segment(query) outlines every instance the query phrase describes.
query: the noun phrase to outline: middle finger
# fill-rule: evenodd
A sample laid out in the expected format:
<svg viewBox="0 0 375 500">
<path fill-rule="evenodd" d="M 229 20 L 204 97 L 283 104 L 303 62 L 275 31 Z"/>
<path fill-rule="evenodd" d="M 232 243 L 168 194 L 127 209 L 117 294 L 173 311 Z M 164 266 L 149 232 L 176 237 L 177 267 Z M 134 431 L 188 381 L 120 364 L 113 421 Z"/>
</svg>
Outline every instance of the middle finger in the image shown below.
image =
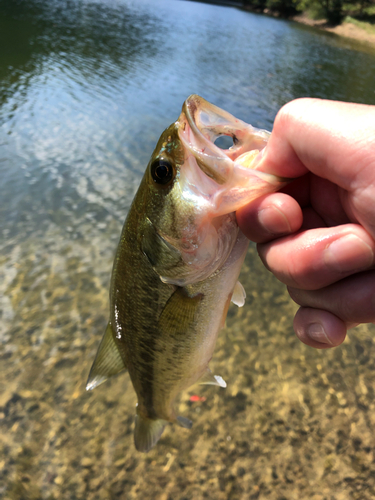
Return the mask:
<svg viewBox="0 0 375 500">
<path fill-rule="evenodd" d="M 340 280 L 350 275 L 374 267 L 375 242 L 361 226 L 354 224 L 346 224 L 329 228 L 317 228 L 290 235 L 272 242 L 258 245 L 258 252 L 265 266 L 282 282 L 292 287 L 308 290 L 318 289 Z"/>
</svg>

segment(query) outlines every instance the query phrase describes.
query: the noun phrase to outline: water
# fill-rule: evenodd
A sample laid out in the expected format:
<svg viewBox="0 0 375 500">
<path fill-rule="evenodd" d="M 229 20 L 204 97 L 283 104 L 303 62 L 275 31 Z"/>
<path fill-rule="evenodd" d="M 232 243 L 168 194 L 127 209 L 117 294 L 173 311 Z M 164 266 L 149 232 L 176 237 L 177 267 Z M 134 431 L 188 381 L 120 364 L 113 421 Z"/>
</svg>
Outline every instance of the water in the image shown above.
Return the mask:
<svg viewBox="0 0 375 500">
<path fill-rule="evenodd" d="M 134 451 L 132 436 L 135 395 L 126 375 L 110 381 L 88 394 L 83 387 L 108 318 L 108 289 L 112 261 L 122 224 L 148 159 L 162 130 L 178 117 L 183 100 L 193 91 L 257 127 L 270 129 L 278 109 L 286 102 L 302 95 L 375 104 L 375 54 L 370 48 L 291 23 L 230 8 L 185 1 L 117 0 L 12 0 L 2 2 L 0 18 L 0 223 L 0 327 L 1 357 L 0 388 L 1 445 L 0 492 L 5 499 L 264 499 L 366 499 L 375 496 L 374 433 L 374 328 L 362 326 L 353 331 L 342 347 L 324 353 L 303 346 L 292 333 L 293 306 L 285 291 L 261 265 L 251 245 L 241 279 L 249 295 L 245 308 L 229 310 L 227 329 L 221 333 L 211 367 L 229 383 L 226 390 L 209 387 L 195 388 L 181 396 L 179 412 L 195 421 L 191 431 L 170 426 L 157 446 L 146 457 Z M 194 392 L 206 397 L 206 402 L 191 403 L 189 398 Z"/>
</svg>

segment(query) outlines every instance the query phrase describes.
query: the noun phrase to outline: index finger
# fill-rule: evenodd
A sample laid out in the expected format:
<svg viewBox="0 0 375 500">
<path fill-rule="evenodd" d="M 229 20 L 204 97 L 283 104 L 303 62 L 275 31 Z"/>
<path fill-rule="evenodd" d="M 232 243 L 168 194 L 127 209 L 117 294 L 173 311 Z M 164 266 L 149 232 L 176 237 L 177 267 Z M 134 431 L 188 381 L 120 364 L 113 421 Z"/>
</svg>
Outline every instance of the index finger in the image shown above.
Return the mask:
<svg viewBox="0 0 375 500">
<path fill-rule="evenodd" d="M 316 99 L 305 98 L 292 101 L 281 108 L 276 117 L 272 134 L 257 169 L 283 177 L 292 178 L 300 177 L 309 171 L 336 184 L 346 190 L 353 190 L 353 184 L 366 186 L 370 182 L 375 180 L 375 169 L 369 160 L 369 149 L 375 157 L 375 147 L 373 138 L 375 134 L 375 107 L 366 105 Z"/>
</svg>

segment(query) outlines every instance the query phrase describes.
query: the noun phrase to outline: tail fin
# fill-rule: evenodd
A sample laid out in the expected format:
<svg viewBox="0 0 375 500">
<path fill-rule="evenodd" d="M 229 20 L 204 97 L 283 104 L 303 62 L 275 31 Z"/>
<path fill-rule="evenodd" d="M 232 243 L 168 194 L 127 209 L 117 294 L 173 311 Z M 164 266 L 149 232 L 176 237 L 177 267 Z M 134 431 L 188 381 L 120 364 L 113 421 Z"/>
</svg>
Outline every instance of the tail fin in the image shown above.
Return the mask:
<svg viewBox="0 0 375 500">
<path fill-rule="evenodd" d="M 168 422 L 166 420 L 158 419 L 155 420 L 144 417 L 141 415 L 137 414 L 135 418 L 134 441 L 136 449 L 141 452 L 148 452 L 157 442 L 160 438 L 163 432 L 165 427 Z"/>
<path fill-rule="evenodd" d="M 179 425 L 184 428 L 191 429 L 193 424 L 193 422 L 187 418 L 182 416 L 178 416 L 176 420 Z"/>
</svg>

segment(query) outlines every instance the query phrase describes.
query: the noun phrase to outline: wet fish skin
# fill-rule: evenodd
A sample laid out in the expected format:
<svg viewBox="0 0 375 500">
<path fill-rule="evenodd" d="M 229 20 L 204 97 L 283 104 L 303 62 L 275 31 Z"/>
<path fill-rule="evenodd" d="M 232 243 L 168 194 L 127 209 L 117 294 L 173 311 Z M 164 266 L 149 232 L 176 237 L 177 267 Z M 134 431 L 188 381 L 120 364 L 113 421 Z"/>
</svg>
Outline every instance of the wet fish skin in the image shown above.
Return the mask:
<svg viewBox="0 0 375 500">
<path fill-rule="evenodd" d="M 140 451 L 147 451 L 158 441 L 167 422 L 177 423 L 183 427 L 191 427 L 191 421 L 176 415 L 173 404 L 178 394 L 198 381 L 225 387 L 224 381 L 210 372 L 208 365 L 213 353 L 218 333 L 223 326 L 231 299 L 241 305 L 244 299 L 243 289 L 236 283 L 247 250 L 248 242 L 237 226 L 234 210 L 264 193 L 274 191 L 283 185 L 283 180 L 252 170 L 247 163 L 256 166 L 257 150 L 254 154 L 254 145 L 262 149 L 268 141 L 267 132 L 256 130 L 197 96 L 190 96 L 185 102 L 179 119 L 163 132 L 156 146 L 126 219 L 114 263 L 110 289 L 110 320 L 89 376 L 87 388 L 92 389 L 114 374 L 127 369 L 138 397 L 135 431 L 135 446 Z M 231 135 L 235 138 L 233 148 L 224 152 L 213 144 L 214 136 Z"/>
</svg>

